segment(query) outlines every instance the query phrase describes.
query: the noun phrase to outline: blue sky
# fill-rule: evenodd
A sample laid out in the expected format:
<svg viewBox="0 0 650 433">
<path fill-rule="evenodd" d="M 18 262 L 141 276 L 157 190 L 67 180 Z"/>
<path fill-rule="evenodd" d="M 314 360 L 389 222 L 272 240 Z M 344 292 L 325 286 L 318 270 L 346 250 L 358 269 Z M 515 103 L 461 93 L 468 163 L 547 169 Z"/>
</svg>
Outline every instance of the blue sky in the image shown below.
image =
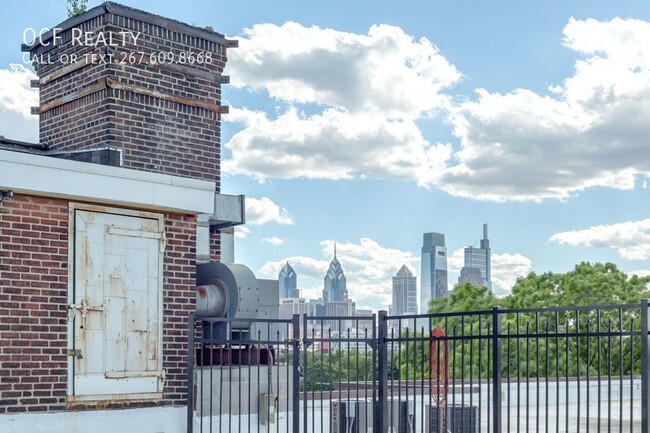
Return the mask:
<svg viewBox="0 0 650 433">
<path fill-rule="evenodd" d="M 210 25 L 217 31 L 240 40 L 240 48 L 229 51 L 228 70 L 233 83 L 223 88 L 223 99 L 231 108 L 222 125 L 224 167 L 223 192 L 248 196 L 248 225 L 237 233 L 236 260 L 251 267 L 259 277 L 274 277 L 287 259 L 298 272 L 298 284 L 306 297 L 319 296 L 335 240 L 351 295 L 360 307 L 385 309 L 390 301 L 390 278 L 404 263 L 419 276 L 419 255 L 423 231 L 445 232 L 450 262 L 450 286 L 456 281 L 464 246 L 478 243 L 483 223 L 489 223 L 496 291 L 507 293 L 517 277 L 530 272 L 565 272 L 581 261 L 611 261 L 627 272 L 650 273 L 650 203 L 646 187 L 650 161 L 650 3 L 642 1 L 564 1 L 352 2 L 244 1 L 236 2 L 123 0 L 124 4 L 197 25 Z M 38 0 L 29 4 L 5 5 L 0 28 L 0 136 L 37 141 L 37 122 L 27 112 L 37 101 L 19 48 L 26 28 L 52 27 L 65 18 L 64 0 Z"/>
</svg>

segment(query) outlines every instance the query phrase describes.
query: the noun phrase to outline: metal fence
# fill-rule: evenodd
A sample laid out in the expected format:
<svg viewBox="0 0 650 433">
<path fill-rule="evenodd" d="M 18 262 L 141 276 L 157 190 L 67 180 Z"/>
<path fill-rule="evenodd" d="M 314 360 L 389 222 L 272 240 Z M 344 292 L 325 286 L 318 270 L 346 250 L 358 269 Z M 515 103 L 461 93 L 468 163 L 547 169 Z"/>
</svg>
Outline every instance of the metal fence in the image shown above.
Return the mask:
<svg viewBox="0 0 650 433">
<path fill-rule="evenodd" d="M 187 432 L 211 432 L 296 432 L 299 420 L 300 352 L 298 334 L 300 325 L 297 315 L 293 320 L 261 319 L 220 319 L 191 316 L 189 321 L 187 413 Z"/>
<path fill-rule="evenodd" d="M 379 381 L 377 342 L 377 328 L 375 316 L 355 317 L 338 316 L 334 317 L 318 316 L 305 316 L 303 321 L 304 337 L 302 360 L 303 364 L 302 396 L 303 432 L 326 432 L 340 433 L 365 432 L 372 428 L 377 414 L 372 402 L 378 401 Z M 362 407 L 356 402 L 370 402 L 370 407 L 365 403 Z M 353 420 L 350 416 L 353 409 L 355 413 Z"/>
<path fill-rule="evenodd" d="M 250 340 L 246 344 L 212 331 L 211 324 L 217 321 L 192 317 L 188 371 L 188 432 L 252 431 L 357 433 L 502 432 L 649 432 L 648 301 L 635 305 L 507 310 L 497 308 L 487 311 L 423 315 L 391 316 L 382 311 L 376 316 L 352 317 L 296 317 L 287 321 L 260 321 L 254 325 Z"/>
<path fill-rule="evenodd" d="M 386 395 L 404 394 L 416 404 L 415 419 L 420 422 L 419 431 L 445 431 L 441 426 L 455 432 L 582 432 L 648 432 L 648 356 L 647 301 L 639 305 L 505 310 L 429 315 L 421 325 L 423 316 L 392 317 L 380 315 L 380 321 L 394 326 L 387 327 L 386 348 L 386 367 L 381 370 L 395 369 L 397 361 L 399 374 L 397 381 L 386 381 Z"/>
</svg>

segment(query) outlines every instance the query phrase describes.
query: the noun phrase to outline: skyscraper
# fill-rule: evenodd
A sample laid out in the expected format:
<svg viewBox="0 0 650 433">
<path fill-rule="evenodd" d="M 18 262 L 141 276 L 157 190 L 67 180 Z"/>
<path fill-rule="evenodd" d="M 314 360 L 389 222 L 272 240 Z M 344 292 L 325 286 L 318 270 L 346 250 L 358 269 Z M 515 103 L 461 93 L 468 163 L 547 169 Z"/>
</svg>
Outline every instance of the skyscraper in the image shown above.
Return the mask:
<svg viewBox="0 0 650 433">
<path fill-rule="evenodd" d="M 417 314 L 417 279 L 409 269 L 404 264 L 392 279 L 392 315 Z"/>
<path fill-rule="evenodd" d="M 295 272 L 288 262 L 282 268 L 278 275 L 280 298 L 299 298 L 299 292 L 297 288 L 297 276 Z"/>
<path fill-rule="evenodd" d="M 424 233 L 423 238 L 423 246 L 421 252 L 421 270 L 420 313 L 427 313 L 429 300 L 433 298 L 438 298 L 446 295 L 448 291 L 447 272 L 447 253 L 444 234 L 438 233 Z"/>
<path fill-rule="evenodd" d="M 483 285 L 483 281 L 482 274 L 479 268 L 473 267 L 469 267 L 465 266 L 461 268 L 460 273 L 458 280 L 459 284 L 465 283 L 469 283 L 475 286 L 479 286 L 479 287 Z"/>
<path fill-rule="evenodd" d="M 480 247 L 469 246 L 464 249 L 464 268 L 475 268 L 480 271 L 482 280 L 482 285 L 492 291 L 491 272 L 491 253 L 488 236 L 488 224 L 483 224 L 483 239 L 480 240 Z M 465 282 L 465 281 L 459 278 L 459 282 Z M 461 268 L 461 278 L 463 273 Z M 468 280 L 468 282 L 473 282 Z"/>
<path fill-rule="evenodd" d="M 348 293 L 346 285 L 346 278 L 339 262 L 336 257 L 336 243 L 334 246 L 334 257 L 330 264 L 330 265 L 324 280 L 323 300 L 326 306 L 330 302 L 338 302 L 348 300 Z"/>
</svg>

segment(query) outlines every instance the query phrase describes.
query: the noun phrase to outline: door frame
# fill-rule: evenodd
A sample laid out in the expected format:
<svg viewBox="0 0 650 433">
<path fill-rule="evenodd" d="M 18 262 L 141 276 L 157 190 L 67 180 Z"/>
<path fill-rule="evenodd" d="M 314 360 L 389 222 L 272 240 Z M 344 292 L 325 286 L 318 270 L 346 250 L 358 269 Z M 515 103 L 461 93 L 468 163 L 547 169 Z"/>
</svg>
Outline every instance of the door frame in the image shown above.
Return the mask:
<svg viewBox="0 0 650 433">
<path fill-rule="evenodd" d="M 162 236 L 158 259 L 160 276 L 158 284 L 158 291 L 160 299 L 158 307 L 158 315 L 160 319 L 160 326 L 158 327 L 159 357 L 158 361 L 159 371 L 163 371 L 163 331 L 164 319 L 163 315 L 164 257 L 166 241 L 165 232 L 165 214 L 154 212 L 82 203 L 69 202 L 68 221 L 68 287 L 67 294 L 66 315 L 69 319 L 69 311 L 67 306 L 74 303 L 76 287 L 75 282 L 76 265 L 75 261 L 76 227 L 76 211 L 84 211 L 150 219 L 158 221 L 158 228 Z M 72 356 L 67 356 L 67 403 L 94 401 L 119 400 L 143 400 L 162 399 L 163 392 L 150 393 L 81 395 L 74 395 L 74 380 L 75 376 L 74 365 L 74 360 Z M 67 331 L 66 354 L 70 350 L 74 350 L 75 333 L 74 326 L 74 320 L 66 320 Z"/>
</svg>

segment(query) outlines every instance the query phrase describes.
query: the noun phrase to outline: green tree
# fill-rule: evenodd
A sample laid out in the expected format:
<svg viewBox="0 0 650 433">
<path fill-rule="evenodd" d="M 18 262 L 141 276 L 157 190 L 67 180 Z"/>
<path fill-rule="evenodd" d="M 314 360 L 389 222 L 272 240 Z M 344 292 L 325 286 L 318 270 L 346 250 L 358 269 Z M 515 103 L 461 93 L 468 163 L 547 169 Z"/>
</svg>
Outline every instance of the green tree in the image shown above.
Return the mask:
<svg viewBox="0 0 650 433">
<path fill-rule="evenodd" d="M 475 311 L 482 311 L 489 309 L 498 304 L 498 299 L 486 288 L 473 285 L 469 283 L 457 284 L 449 295 L 445 297 L 435 298 L 430 301 L 428 311 L 433 314 L 440 313 L 466 312 Z M 438 321 L 439 325 L 442 322 Z"/>
<path fill-rule="evenodd" d="M 452 338 L 447 343 L 447 362 L 450 380 L 474 377 L 487 377 L 489 366 L 489 359 L 488 355 L 489 346 L 488 337 L 491 333 L 492 314 L 490 310 L 499 304 L 500 300 L 484 287 L 475 286 L 469 283 L 464 283 L 456 286 L 448 296 L 431 300 L 429 306 L 429 313 L 440 314 L 432 319 L 431 328 L 440 327 L 448 338 Z M 438 350 L 439 354 L 433 355 L 439 358 L 443 356 L 443 344 Z M 449 313 L 467 313 L 463 314 L 449 315 Z"/>
<path fill-rule="evenodd" d="M 540 309 L 548 307 L 568 307 L 637 304 L 644 298 L 650 297 L 649 277 L 628 276 L 611 263 L 592 263 L 583 262 L 567 273 L 561 274 L 556 273 L 530 274 L 517 280 L 509 296 L 495 299 L 486 289 L 466 284 L 458 285 L 449 297 L 433 300 L 430 305 L 429 313 L 451 313 L 484 311 L 481 313 L 435 317 L 432 324 L 443 328 L 447 336 L 463 338 L 449 341 L 449 361 L 451 378 L 485 376 L 490 374 L 488 336 L 493 335 L 490 309 L 495 306 L 507 309 L 538 309 L 534 311 L 502 314 L 499 333 L 511 336 L 501 341 L 503 376 L 564 376 L 605 374 L 609 371 L 636 374 L 640 371 L 640 345 L 638 339 L 619 336 L 608 337 L 607 333 L 623 331 L 640 330 L 639 308 L 617 309 L 568 309 L 564 311 L 545 311 Z"/>
<path fill-rule="evenodd" d="M 639 277 L 635 275 L 630 277 L 611 263 L 594 263 L 583 262 L 575 266 L 573 270 L 563 274 L 546 273 L 538 276 L 534 272 L 517 280 L 510 295 L 504 299 L 503 306 L 507 308 L 529 308 L 575 306 L 588 305 L 610 305 L 639 303 L 641 299 L 646 298 L 650 295 L 647 285 L 650 281 L 650 277 Z"/>
<path fill-rule="evenodd" d="M 67 0 L 67 12 L 68 18 L 75 17 L 84 14 L 87 10 L 87 4 L 88 0 Z"/>
</svg>

